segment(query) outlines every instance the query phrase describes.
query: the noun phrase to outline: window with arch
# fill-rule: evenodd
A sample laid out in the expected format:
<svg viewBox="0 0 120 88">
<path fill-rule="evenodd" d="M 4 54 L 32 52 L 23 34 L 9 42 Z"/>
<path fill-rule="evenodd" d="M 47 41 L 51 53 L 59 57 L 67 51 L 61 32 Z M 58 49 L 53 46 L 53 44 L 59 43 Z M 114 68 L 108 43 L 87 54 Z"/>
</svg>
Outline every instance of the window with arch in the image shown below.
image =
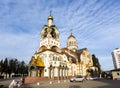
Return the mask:
<svg viewBox="0 0 120 88">
<path fill-rule="evenodd" d="M 118 77 L 120 74 L 120 73 L 117 73 Z"/>
</svg>

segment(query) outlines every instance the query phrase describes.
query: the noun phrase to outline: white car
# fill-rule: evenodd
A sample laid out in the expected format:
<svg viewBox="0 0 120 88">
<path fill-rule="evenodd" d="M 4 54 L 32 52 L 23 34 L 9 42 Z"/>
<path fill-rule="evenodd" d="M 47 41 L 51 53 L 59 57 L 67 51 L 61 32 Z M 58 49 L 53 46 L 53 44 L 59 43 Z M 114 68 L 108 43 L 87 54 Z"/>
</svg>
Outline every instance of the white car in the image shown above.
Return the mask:
<svg viewBox="0 0 120 88">
<path fill-rule="evenodd" d="M 70 82 L 78 82 L 78 81 L 82 82 L 86 79 L 82 76 L 77 76 L 72 78 L 71 77 Z"/>
</svg>

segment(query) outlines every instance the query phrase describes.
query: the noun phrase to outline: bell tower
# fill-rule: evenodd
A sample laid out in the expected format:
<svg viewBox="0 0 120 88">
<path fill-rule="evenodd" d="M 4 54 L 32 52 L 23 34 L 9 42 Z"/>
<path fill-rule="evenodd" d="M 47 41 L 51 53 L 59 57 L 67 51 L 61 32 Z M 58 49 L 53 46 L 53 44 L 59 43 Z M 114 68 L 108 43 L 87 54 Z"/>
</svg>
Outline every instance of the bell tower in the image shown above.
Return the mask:
<svg viewBox="0 0 120 88">
<path fill-rule="evenodd" d="M 70 50 L 74 52 L 77 50 L 78 50 L 78 46 L 77 41 L 75 37 L 74 35 L 73 37 L 72 31 L 71 29 L 71 33 L 67 40 L 67 48 Z"/>
<path fill-rule="evenodd" d="M 49 14 L 47 21 L 48 19 L 48 24 L 43 26 L 41 30 L 41 34 L 40 32 L 41 36 L 40 43 L 40 47 L 44 46 L 48 49 L 50 49 L 54 46 L 58 47 L 59 49 L 60 47 L 59 34 L 59 30 L 58 29 L 53 23 L 54 18 L 52 17 L 51 12 L 50 10 L 50 16 Z"/>
</svg>

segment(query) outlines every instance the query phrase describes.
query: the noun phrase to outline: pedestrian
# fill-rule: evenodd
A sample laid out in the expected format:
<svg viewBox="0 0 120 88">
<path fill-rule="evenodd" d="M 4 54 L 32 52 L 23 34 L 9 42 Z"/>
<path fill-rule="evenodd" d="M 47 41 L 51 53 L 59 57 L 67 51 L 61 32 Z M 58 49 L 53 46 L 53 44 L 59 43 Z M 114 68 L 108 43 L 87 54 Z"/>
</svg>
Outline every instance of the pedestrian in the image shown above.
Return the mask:
<svg viewBox="0 0 120 88">
<path fill-rule="evenodd" d="M 16 86 L 16 81 L 14 80 L 13 79 L 9 86 L 9 88 L 14 88 L 15 84 Z"/>
<path fill-rule="evenodd" d="M 21 79 L 21 83 L 24 84 L 25 82 L 25 78 L 23 76 Z"/>
</svg>

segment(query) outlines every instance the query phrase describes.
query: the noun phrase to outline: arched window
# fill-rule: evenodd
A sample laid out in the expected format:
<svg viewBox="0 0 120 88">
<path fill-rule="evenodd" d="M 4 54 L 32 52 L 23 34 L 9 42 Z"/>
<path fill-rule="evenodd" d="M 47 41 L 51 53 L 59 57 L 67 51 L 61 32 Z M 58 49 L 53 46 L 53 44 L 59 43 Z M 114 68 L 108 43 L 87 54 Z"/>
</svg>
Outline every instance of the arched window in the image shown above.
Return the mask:
<svg viewBox="0 0 120 88">
<path fill-rule="evenodd" d="M 74 44 L 75 46 L 75 42 L 74 40 Z"/>
<path fill-rule="evenodd" d="M 52 28 L 51 34 L 53 38 L 56 38 L 56 35 L 55 30 L 56 29 Z"/>
<path fill-rule="evenodd" d="M 47 35 L 47 28 L 45 28 L 44 33 L 44 39 Z"/>
</svg>

